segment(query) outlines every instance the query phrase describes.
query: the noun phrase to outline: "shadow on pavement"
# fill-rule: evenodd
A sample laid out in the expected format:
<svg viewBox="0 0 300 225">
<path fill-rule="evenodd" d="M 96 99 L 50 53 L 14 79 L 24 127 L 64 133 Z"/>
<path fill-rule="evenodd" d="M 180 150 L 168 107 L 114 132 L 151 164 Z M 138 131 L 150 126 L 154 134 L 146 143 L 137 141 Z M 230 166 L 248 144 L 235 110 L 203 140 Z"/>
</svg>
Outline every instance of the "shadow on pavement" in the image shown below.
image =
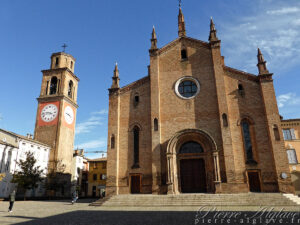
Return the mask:
<svg viewBox="0 0 300 225">
<path fill-rule="evenodd" d="M 271 225 L 284 224 L 300 224 L 299 212 L 276 212 L 269 214 L 257 214 L 257 212 L 202 212 L 200 214 L 196 212 L 156 211 L 86 211 L 80 210 L 39 219 L 33 219 L 33 220 L 15 224 L 22 225 L 36 224 L 39 225 L 63 225 L 67 224 L 78 225 L 84 224 L 93 225 L 95 224 L 100 225 L 174 225 L 217 224 L 228 224 L 232 225 L 243 224 L 267 224 Z M 27 218 L 31 220 L 31 217 Z"/>
</svg>

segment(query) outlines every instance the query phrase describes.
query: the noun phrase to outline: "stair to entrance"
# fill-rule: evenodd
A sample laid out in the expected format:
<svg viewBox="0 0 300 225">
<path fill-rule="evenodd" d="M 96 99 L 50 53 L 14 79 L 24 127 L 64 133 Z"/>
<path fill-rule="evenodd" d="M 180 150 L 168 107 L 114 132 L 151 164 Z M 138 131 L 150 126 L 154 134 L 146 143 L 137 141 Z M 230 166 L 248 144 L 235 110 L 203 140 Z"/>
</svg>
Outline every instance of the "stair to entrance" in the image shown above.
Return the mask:
<svg viewBox="0 0 300 225">
<path fill-rule="evenodd" d="M 300 205 L 300 198 L 297 196 L 293 194 L 283 194 L 284 196 L 291 200 L 298 205 Z"/>
<path fill-rule="evenodd" d="M 283 194 L 279 193 L 242 193 L 240 194 L 191 194 L 169 195 L 147 195 L 143 194 L 129 195 L 119 195 L 113 196 L 106 200 L 99 200 L 91 204 L 93 206 L 100 206 L 106 208 L 115 208 L 138 207 L 140 208 L 145 207 L 156 207 L 160 208 L 167 207 L 190 207 L 195 208 L 203 206 L 266 206 L 270 207 L 274 206 L 278 207 L 291 206 L 297 206 L 297 203 L 292 199 L 290 195 Z M 300 198 L 296 197 L 298 198 L 300 204 Z"/>
</svg>

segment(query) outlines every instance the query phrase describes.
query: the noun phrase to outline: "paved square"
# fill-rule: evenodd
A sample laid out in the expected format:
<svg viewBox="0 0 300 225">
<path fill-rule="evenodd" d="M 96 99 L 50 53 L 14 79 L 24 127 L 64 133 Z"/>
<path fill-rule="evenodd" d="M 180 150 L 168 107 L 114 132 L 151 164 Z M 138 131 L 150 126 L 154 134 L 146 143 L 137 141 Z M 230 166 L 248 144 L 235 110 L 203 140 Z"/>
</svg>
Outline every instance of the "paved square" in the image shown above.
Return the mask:
<svg viewBox="0 0 300 225">
<path fill-rule="evenodd" d="M 136 207 L 131 207 L 109 208 L 89 206 L 90 202 L 95 201 L 90 199 L 80 199 L 79 202 L 73 205 L 68 200 L 46 201 L 16 201 L 12 213 L 7 212 L 9 203 L 6 201 L 0 203 L 0 225 L 17 224 L 27 225 L 31 224 L 42 225 L 80 225 L 84 224 L 93 225 L 160 225 L 181 225 L 216 224 L 228 224 L 232 225 L 239 224 L 266 224 L 266 219 L 276 216 L 275 220 L 267 224 L 280 224 L 279 219 L 284 214 L 267 214 L 255 216 L 256 212 L 251 211 L 255 208 L 247 207 L 236 209 L 232 207 L 227 208 L 225 212 L 212 211 L 208 213 L 204 210 L 201 215 L 194 206 L 186 208 L 180 207 L 174 208 L 168 207 L 160 208 L 150 207 L 146 208 Z M 295 212 L 294 220 L 292 220 L 293 215 L 289 214 L 286 220 L 283 221 L 284 224 L 300 224 L 299 209 L 296 207 L 288 210 Z M 227 218 L 230 218 L 230 222 L 228 222 Z M 254 207 L 257 209 L 260 207 Z M 246 218 L 250 218 L 248 221 Z"/>
</svg>

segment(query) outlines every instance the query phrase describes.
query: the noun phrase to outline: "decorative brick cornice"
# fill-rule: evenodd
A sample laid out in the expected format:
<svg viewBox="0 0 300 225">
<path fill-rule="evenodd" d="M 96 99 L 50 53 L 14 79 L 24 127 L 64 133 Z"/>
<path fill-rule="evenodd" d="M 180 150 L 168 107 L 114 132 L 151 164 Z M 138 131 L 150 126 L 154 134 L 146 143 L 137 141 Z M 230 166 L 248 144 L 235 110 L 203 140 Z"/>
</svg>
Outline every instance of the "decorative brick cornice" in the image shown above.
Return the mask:
<svg viewBox="0 0 300 225">
<path fill-rule="evenodd" d="M 206 42 L 192 38 L 188 37 L 184 36 L 186 37 L 180 37 L 176 39 L 164 46 L 158 50 L 158 54 L 161 54 L 167 51 L 177 44 L 178 42 L 183 41 L 181 40 L 187 41 L 201 45 L 201 46 L 209 49 L 210 48 L 210 44 L 207 42 Z"/>
<path fill-rule="evenodd" d="M 274 74 L 270 73 L 268 74 L 266 74 L 258 75 L 258 77 L 261 83 L 262 82 L 272 82 L 273 81 L 272 76 Z"/>
<path fill-rule="evenodd" d="M 226 66 L 223 66 L 223 69 L 226 71 L 231 72 L 235 74 L 237 74 L 245 76 L 246 79 L 257 82 L 259 81 L 258 76 L 257 76 L 253 74 L 249 73 L 236 69 Z"/>
<path fill-rule="evenodd" d="M 54 69 L 43 70 L 40 72 L 42 72 L 44 76 L 49 76 L 54 74 L 51 73 L 56 72 L 62 72 L 67 71 L 78 81 L 80 81 L 80 79 L 70 70 L 66 67 L 62 68 L 58 68 Z"/>
<path fill-rule="evenodd" d="M 150 81 L 150 77 L 149 76 L 145 76 L 147 77 L 144 77 L 130 84 L 128 84 L 128 85 L 121 88 L 120 89 L 120 94 L 124 93 L 140 86 Z"/>
<path fill-rule="evenodd" d="M 50 95 L 52 96 L 47 95 L 47 96 L 37 98 L 38 102 L 42 102 L 45 103 L 43 102 L 57 101 L 64 100 L 68 102 L 68 103 L 72 105 L 76 108 L 78 108 L 78 105 L 71 100 L 70 98 L 63 95 Z"/>
</svg>

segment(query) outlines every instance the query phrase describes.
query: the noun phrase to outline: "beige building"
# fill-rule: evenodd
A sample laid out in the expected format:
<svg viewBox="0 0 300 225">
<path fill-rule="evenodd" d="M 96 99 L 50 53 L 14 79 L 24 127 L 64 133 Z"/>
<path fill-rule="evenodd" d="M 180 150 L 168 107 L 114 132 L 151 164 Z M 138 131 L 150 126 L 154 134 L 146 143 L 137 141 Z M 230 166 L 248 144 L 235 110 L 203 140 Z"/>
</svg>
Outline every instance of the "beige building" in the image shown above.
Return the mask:
<svg viewBox="0 0 300 225">
<path fill-rule="evenodd" d="M 107 158 L 102 157 L 104 158 L 90 159 L 88 161 L 89 168 L 88 173 L 88 196 L 93 197 L 100 197 L 101 193 L 105 192 L 106 187 L 107 167 Z"/>
<path fill-rule="evenodd" d="M 294 192 L 288 165 L 288 160 L 284 147 L 283 135 L 280 127 L 281 123 L 274 90 L 272 73 L 268 71 L 262 53 L 258 49 L 258 74 L 251 74 L 226 66 L 221 51 L 221 41 L 217 37 L 215 25 L 211 19 L 208 43 L 186 36 L 184 17 L 180 8 L 178 19 L 178 38 L 159 48 L 157 44 L 158 40 L 154 28 L 152 33 L 150 53 L 150 65 L 146 76 L 124 87 L 119 87 L 119 80 L 121 76 L 116 65 L 109 94 L 108 157 L 108 163 L 107 172 L 108 178 L 106 186 L 108 195 L 134 193 L 167 193 L 171 194 L 204 192 L 213 193 L 254 192 Z"/>
<path fill-rule="evenodd" d="M 290 172 L 291 170 L 292 179 L 295 189 L 296 194 L 300 195 L 300 166 L 299 162 L 300 158 L 300 119 L 289 119 L 287 120 L 283 120 L 281 121 L 281 125 L 284 137 L 285 143 L 285 148 L 287 153 L 289 164 Z"/>
</svg>

